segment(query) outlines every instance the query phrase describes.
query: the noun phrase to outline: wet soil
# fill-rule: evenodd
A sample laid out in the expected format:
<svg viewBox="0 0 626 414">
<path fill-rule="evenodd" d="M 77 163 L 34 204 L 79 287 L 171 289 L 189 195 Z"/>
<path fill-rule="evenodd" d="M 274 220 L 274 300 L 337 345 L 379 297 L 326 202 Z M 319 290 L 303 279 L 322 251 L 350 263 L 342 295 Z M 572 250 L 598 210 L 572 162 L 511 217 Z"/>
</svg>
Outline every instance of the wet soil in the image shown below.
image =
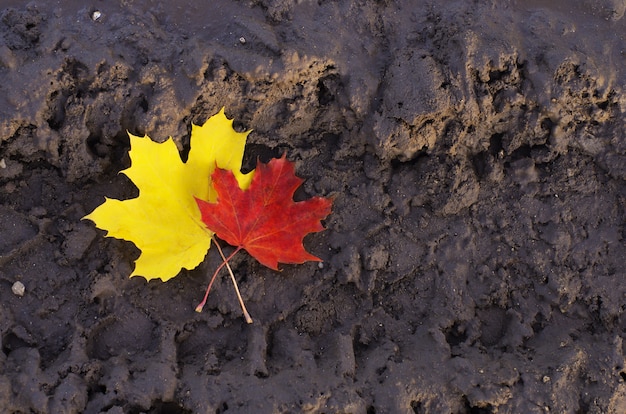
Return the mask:
<svg viewBox="0 0 626 414">
<path fill-rule="evenodd" d="M 191 1 L 185 7 L 155 0 L 83 3 L 4 0 L 0 18 L 0 411 L 10 413 L 547 413 L 626 413 L 626 280 L 625 275 L 626 129 L 626 4 L 621 0 L 549 1 L 331 1 L 235 0 Z M 193 312 L 219 259 L 213 250 L 202 265 L 165 283 L 128 277 L 139 252 L 131 243 L 108 238 L 82 217 L 108 198 L 133 198 L 138 191 L 119 171 L 129 166 L 127 131 L 162 141 L 171 135 L 183 153 L 188 150 L 190 123 L 201 123 L 224 106 L 238 129 L 251 129 L 245 165 L 286 153 L 305 182 L 298 196 L 336 196 L 326 231 L 306 237 L 306 247 L 325 261 L 271 271 L 243 253 L 232 261 L 254 323 L 246 325 L 227 277 L 218 281 L 203 313 Z M 17 280 L 25 286 L 23 295 L 12 291 Z"/>
</svg>

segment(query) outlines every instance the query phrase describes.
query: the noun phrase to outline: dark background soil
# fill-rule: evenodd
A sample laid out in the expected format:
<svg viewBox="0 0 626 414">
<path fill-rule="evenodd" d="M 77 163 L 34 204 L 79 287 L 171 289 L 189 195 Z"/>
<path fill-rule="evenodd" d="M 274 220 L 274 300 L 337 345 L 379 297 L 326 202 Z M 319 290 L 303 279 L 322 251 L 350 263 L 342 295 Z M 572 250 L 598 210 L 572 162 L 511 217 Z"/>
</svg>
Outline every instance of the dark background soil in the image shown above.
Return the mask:
<svg viewBox="0 0 626 414">
<path fill-rule="evenodd" d="M 0 28 L 0 411 L 8 413 L 480 413 L 626 413 L 626 281 L 625 277 L 626 125 L 626 2 L 616 0 L 554 1 L 369 1 L 197 0 L 183 6 L 155 0 L 26 2 L 2 0 Z M 325 261 L 271 271 L 243 253 L 232 261 L 255 324 L 246 325 L 227 276 L 218 281 L 202 314 L 193 312 L 219 259 L 213 250 L 201 266 L 166 283 L 128 277 L 139 251 L 130 243 L 108 238 L 82 217 L 109 197 L 130 198 L 138 191 L 119 171 L 129 165 L 127 131 L 162 141 L 172 135 L 182 151 L 188 150 L 190 123 L 201 123 L 224 106 L 238 129 L 251 129 L 245 163 L 286 153 L 306 181 L 298 197 L 336 195 L 334 211 L 326 221 L 327 231 L 306 238 L 307 248 Z M 26 285 L 23 297 L 11 293 L 15 280 Z"/>
</svg>

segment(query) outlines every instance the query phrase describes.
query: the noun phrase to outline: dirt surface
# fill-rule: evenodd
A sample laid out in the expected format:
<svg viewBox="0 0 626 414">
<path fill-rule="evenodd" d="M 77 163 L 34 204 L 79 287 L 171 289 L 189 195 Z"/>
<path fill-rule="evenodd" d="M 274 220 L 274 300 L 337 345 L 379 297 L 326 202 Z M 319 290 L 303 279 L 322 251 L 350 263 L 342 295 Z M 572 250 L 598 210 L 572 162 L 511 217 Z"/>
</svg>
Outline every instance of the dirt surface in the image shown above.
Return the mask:
<svg viewBox="0 0 626 414">
<path fill-rule="evenodd" d="M 183 7 L 156 0 L 109 2 L 3 0 L 0 23 L 0 411 L 8 413 L 548 413 L 626 413 L 626 292 L 625 263 L 626 141 L 626 2 L 619 0 L 549 1 L 372 1 L 196 0 Z M 127 131 L 162 141 L 173 135 L 182 152 L 188 151 L 190 123 L 201 123 L 224 106 L 238 129 L 251 129 L 245 165 L 286 153 L 306 182 L 297 196 L 336 196 L 326 231 L 306 237 L 306 248 L 325 260 L 271 271 L 243 253 L 232 262 L 255 324 L 246 325 L 227 276 L 218 281 L 202 314 L 193 312 L 219 259 L 213 250 L 199 267 L 165 283 L 128 277 L 139 252 L 131 243 L 107 238 L 83 217 L 108 197 L 133 198 L 138 190 L 118 171 L 129 166 Z"/>
</svg>

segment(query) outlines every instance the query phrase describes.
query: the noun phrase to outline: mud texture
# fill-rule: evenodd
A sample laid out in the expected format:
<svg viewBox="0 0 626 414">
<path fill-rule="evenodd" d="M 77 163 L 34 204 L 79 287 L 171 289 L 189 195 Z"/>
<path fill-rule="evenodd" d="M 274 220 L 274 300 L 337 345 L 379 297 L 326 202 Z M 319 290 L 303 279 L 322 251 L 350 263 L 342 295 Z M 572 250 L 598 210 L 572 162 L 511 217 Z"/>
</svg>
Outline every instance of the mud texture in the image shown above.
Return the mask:
<svg viewBox="0 0 626 414">
<path fill-rule="evenodd" d="M 146 0 L 84 3 L 4 0 L 0 24 L 0 411 L 8 413 L 567 413 L 626 413 L 626 246 L 626 46 L 626 2 L 616 0 L 550 1 L 344 1 L 224 0 L 177 2 Z M 138 191 L 119 171 L 129 166 L 127 131 L 162 141 L 172 135 L 185 156 L 192 122 L 201 123 L 224 106 L 238 129 L 251 129 L 245 164 L 286 154 L 306 181 L 297 197 L 336 196 L 333 213 L 325 222 L 327 231 L 306 237 L 306 247 L 325 261 L 269 270 L 242 253 L 232 263 L 255 324 L 246 325 L 227 276 L 218 281 L 203 314 L 193 312 L 219 259 L 213 250 L 201 266 L 166 283 L 128 277 L 139 251 L 130 243 L 108 238 L 82 217 L 108 197 L 133 198 Z M 26 287 L 22 297 L 11 289 L 17 280 Z"/>
</svg>

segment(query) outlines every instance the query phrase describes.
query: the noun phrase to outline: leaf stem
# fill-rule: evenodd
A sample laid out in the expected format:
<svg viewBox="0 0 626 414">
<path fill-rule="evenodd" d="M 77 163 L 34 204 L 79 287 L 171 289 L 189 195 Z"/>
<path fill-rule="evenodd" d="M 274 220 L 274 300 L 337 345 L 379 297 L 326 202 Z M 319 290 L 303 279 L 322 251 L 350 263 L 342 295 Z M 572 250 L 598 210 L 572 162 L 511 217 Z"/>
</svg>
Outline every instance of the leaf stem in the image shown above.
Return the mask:
<svg viewBox="0 0 626 414">
<path fill-rule="evenodd" d="M 222 258 L 225 263 L 230 275 L 243 313 L 246 321 L 248 324 L 252 324 L 253 321 L 248 312 L 245 305 L 239 290 L 238 285 L 232 270 L 228 262 L 238 251 L 242 249 L 241 245 L 227 258 L 226 258 L 220 246 L 215 237 L 212 238 Z"/>
<path fill-rule="evenodd" d="M 246 321 L 249 324 L 254 323 L 248 312 L 246 308 L 239 290 L 233 271 L 228 262 L 238 251 L 242 249 L 240 246 L 227 257 L 226 258 L 217 240 L 213 236 L 213 241 L 217 248 L 219 253 L 223 260 L 223 261 L 218 267 L 213 275 L 205 293 L 203 300 L 196 308 L 196 312 L 201 312 L 203 308 L 206 303 L 211 288 L 217 275 L 222 268 L 226 266 L 229 272 L 232 281 L 243 313 Z"/>
<path fill-rule="evenodd" d="M 239 250 L 235 250 L 229 257 L 224 259 L 223 263 L 220 264 L 217 268 L 213 275 L 207 288 L 203 299 L 201 303 L 195 308 L 196 312 L 201 312 L 208 298 L 209 293 L 219 271 L 226 265 L 228 265 L 227 261 L 231 259 L 238 251 Z M 222 257 L 224 258 L 223 254 Z"/>
</svg>

